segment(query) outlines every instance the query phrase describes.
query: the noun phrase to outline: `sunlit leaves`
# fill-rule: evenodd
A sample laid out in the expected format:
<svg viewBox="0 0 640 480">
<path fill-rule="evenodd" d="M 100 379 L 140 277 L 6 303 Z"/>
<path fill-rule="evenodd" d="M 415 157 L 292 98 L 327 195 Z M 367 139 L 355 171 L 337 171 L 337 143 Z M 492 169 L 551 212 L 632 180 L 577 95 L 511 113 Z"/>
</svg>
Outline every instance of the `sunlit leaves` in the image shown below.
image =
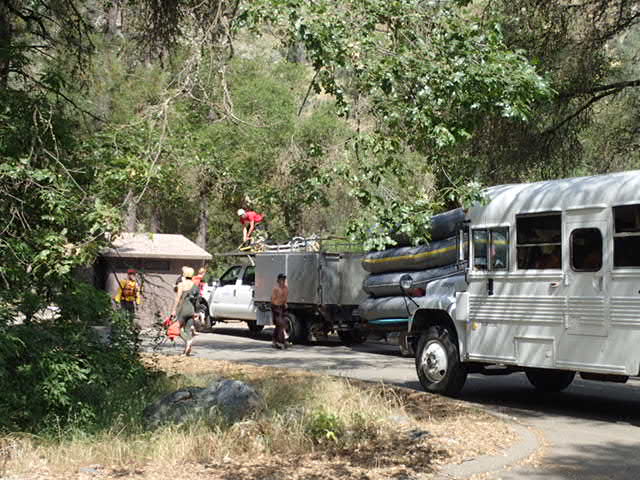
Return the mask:
<svg viewBox="0 0 640 480">
<path fill-rule="evenodd" d="M 316 72 L 317 87 L 334 96 L 343 115 L 358 120 L 366 116 L 375 120 L 366 133 L 367 141 L 355 140 L 353 162 L 349 172 L 353 195 L 366 209 L 366 219 L 375 227 L 376 247 L 389 243 L 389 232 L 400 229 L 415 241 L 425 241 L 427 217 L 442 205 L 460 202 L 466 195 L 464 185 L 455 187 L 445 179 L 463 174 L 464 169 L 458 169 L 455 152 L 473 137 L 474 130 L 489 116 L 499 116 L 521 121 L 527 121 L 535 101 L 550 95 L 550 88 L 521 51 L 512 51 L 505 44 L 499 25 L 489 21 L 482 23 L 461 6 L 464 2 L 441 8 L 427 2 L 400 0 L 391 2 L 374 0 L 337 3 L 326 0 L 312 2 L 298 1 L 258 0 L 250 7 L 245 18 L 255 23 L 268 21 L 281 28 L 284 42 L 302 42 Z M 424 194 L 412 174 L 420 176 L 433 176 L 438 184 L 448 185 L 458 193 L 454 201 L 443 190 L 431 195 Z M 357 219 L 351 230 L 361 238 L 372 241 L 361 219 Z M 407 166 L 407 152 L 423 159 Z M 417 189 L 415 194 L 407 195 L 411 188 Z"/>
</svg>

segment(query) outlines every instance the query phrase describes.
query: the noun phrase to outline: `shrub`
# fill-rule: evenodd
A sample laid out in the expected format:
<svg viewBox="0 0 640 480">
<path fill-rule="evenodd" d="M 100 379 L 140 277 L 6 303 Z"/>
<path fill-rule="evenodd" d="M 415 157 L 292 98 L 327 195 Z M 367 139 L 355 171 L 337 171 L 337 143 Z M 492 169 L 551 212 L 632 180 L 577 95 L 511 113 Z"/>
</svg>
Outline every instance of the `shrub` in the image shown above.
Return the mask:
<svg viewBox="0 0 640 480">
<path fill-rule="evenodd" d="M 112 419 L 131 409 L 131 400 L 153 378 L 138 359 L 138 333 L 131 321 L 115 312 L 101 308 L 101 316 L 108 315 L 112 331 L 110 344 L 105 344 L 88 324 L 84 308 L 67 307 L 63 300 L 58 318 L 10 326 L 6 322 L 0 324 L 0 430 L 39 432 L 77 427 L 85 429 L 108 427 Z M 81 292 L 88 297 L 78 303 L 87 306 L 92 298 L 98 303 L 104 300 L 102 293 L 84 287 Z"/>
</svg>

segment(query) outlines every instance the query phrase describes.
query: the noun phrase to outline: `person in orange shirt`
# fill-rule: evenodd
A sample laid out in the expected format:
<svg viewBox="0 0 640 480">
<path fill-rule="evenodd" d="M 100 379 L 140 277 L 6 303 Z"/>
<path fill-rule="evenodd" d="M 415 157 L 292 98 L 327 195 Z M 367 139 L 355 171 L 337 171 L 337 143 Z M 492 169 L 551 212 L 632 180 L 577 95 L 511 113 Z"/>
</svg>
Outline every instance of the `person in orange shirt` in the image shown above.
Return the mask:
<svg viewBox="0 0 640 480">
<path fill-rule="evenodd" d="M 127 279 L 119 282 L 118 291 L 114 299 L 117 304 L 126 312 L 131 319 L 135 319 L 135 313 L 141 302 L 141 290 L 136 279 L 137 270 L 133 269 L 128 269 L 127 274 Z"/>
<path fill-rule="evenodd" d="M 192 279 L 193 283 L 198 286 L 200 290 L 200 293 L 202 296 L 205 283 L 204 282 L 204 278 L 207 272 L 206 268 L 205 267 L 201 267 L 198 271 L 197 275 L 195 275 Z"/>
</svg>

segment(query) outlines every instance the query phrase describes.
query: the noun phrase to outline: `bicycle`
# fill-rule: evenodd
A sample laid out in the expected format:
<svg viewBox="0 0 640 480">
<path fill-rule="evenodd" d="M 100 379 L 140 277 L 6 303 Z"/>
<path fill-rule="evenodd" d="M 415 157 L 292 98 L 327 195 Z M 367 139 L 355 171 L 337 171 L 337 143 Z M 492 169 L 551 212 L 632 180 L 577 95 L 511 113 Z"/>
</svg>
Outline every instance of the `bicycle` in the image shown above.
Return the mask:
<svg viewBox="0 0 640 480">
<path fill-rule="evenodd" d="M 157 352 L 167 341 L 171 342 L 172 346 L 176 346 L 175 340 L 178 336 L 169 335 L 168 331 L 170 326 L 173 322 L 171 317 L 167 317 L 163 322 L 158 321 L 151 327 L 152 331 L 151 346 L 153 352 Z"/>
<path fill-rule="evenodd" d="M 260 238 L 253 241 L 246 241 L 238 247 L 239 251 L 250 253 L 273 252 L 303 251 L 310 252 L 316 252 L 320 251 L 320 239 L 316 234 L 309 237 L 294 237 L 285 244 L 266 244 L 266 238 Z"/>
<path fill-rule="evenodd" d="M 267 248 L 267 244 L 268 236 L 266 230 L 260 229 L 262 230 L 256 230 L 251 238 L 244 241 L 238 248 L 239 251 L 256 253 L 265 251 Z"/>
</svg>

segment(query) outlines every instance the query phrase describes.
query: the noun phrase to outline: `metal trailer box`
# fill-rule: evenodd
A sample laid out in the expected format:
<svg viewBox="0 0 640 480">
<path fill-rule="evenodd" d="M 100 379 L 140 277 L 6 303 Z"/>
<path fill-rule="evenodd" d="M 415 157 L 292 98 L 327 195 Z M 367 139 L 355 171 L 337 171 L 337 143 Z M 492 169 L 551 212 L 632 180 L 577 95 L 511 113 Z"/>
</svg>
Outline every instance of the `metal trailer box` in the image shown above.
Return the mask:
<svg viewBox="0 0 640 480">
<path fill-rule="evenodd" d="M 277 274 L 283 273 L 287 276 L 289 291 L 288 303 L 293 304 L 326 305 L 356 305 L 367 296 L 362 287 L 363 281 L 367 274 L 361 266 L 362 255 L 319 252 L 275 252 L 256 254 L 255 259 L 256 270 L 255 297 L 255 302 L 269 302 L 271 298 L 271 292 L 276 283 Z"/>
</svg>

